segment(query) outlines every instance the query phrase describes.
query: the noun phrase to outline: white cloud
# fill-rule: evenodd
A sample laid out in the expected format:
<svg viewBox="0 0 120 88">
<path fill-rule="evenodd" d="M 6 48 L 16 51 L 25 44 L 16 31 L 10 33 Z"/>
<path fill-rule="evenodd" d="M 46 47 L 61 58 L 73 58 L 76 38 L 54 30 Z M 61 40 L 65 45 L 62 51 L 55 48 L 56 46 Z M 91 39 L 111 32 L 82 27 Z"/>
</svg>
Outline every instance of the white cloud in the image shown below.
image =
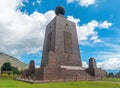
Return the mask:
<svg viewBox="0 0 120 88">
<path fill-rule="evenodd" d="M 100 46 L 99 44 L 99 48 L 104 49 L 104 51 L 98 52 L 92 52 L 92 55 L 95 55 L 96 58 L 100 60 L 105 60 L 107 58 L 112 58 L 110 57 L 115 58 L 120 58 L 120 48 L 119 50 L 120 46 L 120 45 L 115 43 L 113 44 L 114 43 L 103 42 Z"/>
<path fill-rule="evenodd" d="M 1 11 L 0 18 L 0 39 L 1 43 L 0 44 L 0 51 L 7 53 L 14 56 L 20 56 L 21 53 L 25 52 L 29 53 L 32 52 L 36 52 L 41 49 L 42 49 L 44 36 L 45 28 L 48 22 L 50 22 L 53 17 L 55 16 L 54 11 L 49 11 L 43 14 L 41 13 L 35 12 L 30 15 L 28 15 L 25 13 L 23 13 L 18 10 L 15 10 L 21 5 L 22 1 L 23 0 L 0 0 L 0 13 Z"/>
<path fill-rule="evenodd" d="M 104 28 L 108 29 L 111 25 L 112 27 L 112 23 L 107 22 L 109 21 L 104 21 L 104 22 L 99 24 L 99 26 L 101 29 Z"/>
<path fill-rule="evenodd" d="M 97 62 L 97 66 L 98 68 L 102 68 L 104 70 L 109 70 L 107 71 L 112 70 L 120 70 L 120 59 L 118 58 L 110 58 L 106 59 L 101 62 Z M 84 68 L 88 68 L 88 64 L 87 63 L 83 61 L 82 64 L 82 65 Z"/>
<path fill-rule="evenodd" d="M 40 4 L 41 2 L 41 0 L 37 0 L 37 3 Z"/>
<path fill-rule="evenodd" d="M 101 69 L 110 70 L 120 70 L 120 59 L 118 58 L 108 58 L 110 59 L 106 59 L 106 60 L 102 62 L 98 62 L 97 65 L 97 66 L 103 68 Z"/>
<path fill-rule="evenodd" d="M 101 62 L 97 62 L 97 66 L 98 68 L 102 68 L 104 70 L 109 70 L 107 71 L 112 70 L 120 70 L 120 59 L 118 58 L 110 58 L 106 59 Z M 88 64 L 87 63 L 83 61 L 82 63 L 82 67 L 87 68 L 88 68 Z"/>
<path fill-rule="evenodd" d="M 118 42 L 118 44 L 116 43 L 107 43 L 106 41 L 105 46 L 109 47 L 113 50 L 119 52 L 120 52 L 120 48 L 119 50 L 120 46 Z"/>
<path fill-rule="evenodd" d="M 104 42 L 102 45 L 101 49 L 104 49 L 104 47 L 108 49 L 107 50 L 105 53 L 105 51 L 99 52 L 95 52 L 91 54 L 96 55 L 95 57 L 99 60 L 102 60 L 102 62 L 98 62 L 97 64 L 99 68 L 100 66 L 102 69 L 109 70 L 120 70 L 120 49 L 118 48 L 120 48 L 119 44 L 115 44 L 109 43 Z"/>
<path fill-rule="evenodd" d="M 97 66 L 98 68 L 102 68 L 104 70 L 109 70 L 107 71 L 112 70 L 120 70 L 120 59 L 118 58 L 110 58 L 106 59 L 101 62 L 97 62 Z M 88 68 L 88 64 L 87 63 L 83 61 L 82 64 L 82 65 L 84 68 Z"/>
<path fill-rule="evenodd" d="M 94 41 L 92 42 L 95 43 L 104 42 L 102 40 L 98 39 L 98 34 L 97 36 L 98 33 L 97 32 L 93 35 L 92 36 L 90 40 Z"/>
<path fill-rule="evenodd" d="M 77 25 L 77 31 L 79 40 L 87 40 L 89 36 L 96 34 L 95 29 L 98 25 L 98 22 L 94 20 L 93 20 L 87 24 L 85 24 L 81 26 Z"/>
<path fill-rule="evenodd" d="M 91 38 L 91 40 L 95 40 L 98 39 L 97 33 L 95 33 Z"/>
<path fill-rule="evenodd" d="M 108 29 L 111 25 L 112 27 L 112 23 L 110 23 L 106 21 L 105 21 L 101 22 L 101 23 L 95 20 L 93 20 L 87 23 L 88 24 L 84 24 L 81 26 L 79 25 L 80 19 L 77 19 L 72 16 L 68 16 L 68 20 L 75 22 L 77 30 L 78 37 L 79 41 L 84 40 L 89 40 L 93 41 L 93 43 L 103 42 L 103 41 L 99 39 L 98 34 L 98 32 L 94 29 L 99 28 L 101 29 L 106 28 Z M 101 27 L 102 24 L 106 24 L 106 22 L 110 25 L 106 26 L 108 27 L 104 26 Z M 90 36 L 90 40 L 89 38 Z"/>
<path fill-rule="evenodd" d="M 88 64 L 87 63 L 83 61 L 82 63 L 82 67 L 87 68 L 88 68 Z"/>
<path fill-rule="evenodd" d="M 0 0 L 0 36 L 0 52 L 4 52 L 11 55 L 16 56 L 20 56 L 22 53 L 27 52 L 27 53 L 36 52 L 42 49 L 43 45 L 44 36 L 45 30 L 46 25 L 53 19 L 55 15 L 54 11 L 49 11 L 45 13 L 34 12 L 30 15 L 29 15 L 25 13 L 20 12 L 20 11 L 16 9 L 22 5 L 23 6 L 22 0 Z M 99 24 L 97 21 L 93 20 L 87 24 L 85 24 L 81 26 L 79 25 L 80 19 L 77 19 L 72 16 L 68 16 L 68 19 L 76 23 L 77 31 L 79 40 L 88 40 L 89 35 L 90 36 L 92 37 L 91 40 L 95 42 L 100 42 L 100 41 L 97 34 L 95 30 L 95 28 L 99 26 Z M 37 0 L 39 1 L 41 0 Z"/>
<path fill-rule="evenodd" d="M 77 0 L 67 0 L 68 5 L 70 3 L 76 2 L 75 1 Z"/>
<path fill-rule="evenodd" d="M 68 16 L 68 20 L 75 22 L 77 30 L 78 35 L 78 39 L 81 40 L 87 40 L 88 38 L 88 36 L 93 35 L 96 33 L 94 30 L 98 25 L 98 22 L 94 20 L 90 22 L 87 24 L 85 24 L 81 26 L 79 25 L 80 19 L 77 19 L 72 16 Z"/>
<path fill-rule="evenodd" d="M 111 52 L 102 52 L 94 54 L 98 56 L 95 57 L 100 60 L 106 60 L 106 58 L 112 58 L 110 57 L 115 58 L 120 58 L 120 53 L 118 52 L 113 52 L 115 51 Z"/>
<path fill-rule="evenodd" d="M 89 7 L 87 6 L 91 5 L 95 4 L 95 0 L 80 0 L 79 4 L 82 6 Z"/>
<path fill-rule="evenodd" d="M 96 0 L 67 0 L 68 5 L 70 3 L 77 2 L 79 5 L 87 7 L 90 5 L 91 5 L 95 4 Z"/>
<path fill-rule="evenodd" d="M 97 39 L 93 41 L 93 43 L 97 43 L 104 42 L 100 39 Z"/>
<path fill-rule="evenodd" d="M 80 21 L 80 19 L 77 19 L 72 16 L 68 16 L 67 19 L 75 23 L 76 24 L 78 24 Z"/>
</svg>

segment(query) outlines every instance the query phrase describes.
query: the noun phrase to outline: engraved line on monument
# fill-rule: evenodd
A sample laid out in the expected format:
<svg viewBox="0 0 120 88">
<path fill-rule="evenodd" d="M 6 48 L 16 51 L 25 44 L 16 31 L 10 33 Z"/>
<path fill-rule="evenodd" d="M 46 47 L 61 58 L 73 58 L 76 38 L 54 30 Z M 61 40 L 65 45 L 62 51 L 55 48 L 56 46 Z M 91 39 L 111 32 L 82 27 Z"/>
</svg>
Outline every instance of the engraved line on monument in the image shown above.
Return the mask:
<svg viewBox="0 0 120 88">
<path fill-rule="evenodd" d="M 64 45 L 65 53 L 70 53 L 71 55 L 72 51 L 72 37 L 70 32 L 64 31 L 63 36 L 64 34 Z"/>
<path fill-rule="evenodd" d="M 47 46 L 46 51 L 49 52 L 51 48 L 51 43 L 52 33 L 51 31 L 48 35 L 47 42 Z"/>
</svg>

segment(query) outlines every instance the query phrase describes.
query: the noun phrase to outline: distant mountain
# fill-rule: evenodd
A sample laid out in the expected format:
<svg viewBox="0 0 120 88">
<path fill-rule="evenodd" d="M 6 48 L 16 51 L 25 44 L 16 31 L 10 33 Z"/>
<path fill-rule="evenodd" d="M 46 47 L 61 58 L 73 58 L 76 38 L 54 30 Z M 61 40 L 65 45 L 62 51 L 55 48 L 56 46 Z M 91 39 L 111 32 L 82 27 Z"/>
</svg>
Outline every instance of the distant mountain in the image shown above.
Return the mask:
<svg viewBox="0 0 120 88">
<path fill-rule="evenodd" d="M 28 65 L 20 61 L 16 58 L 8 55 L 4 53 L 0 53 L 0 68 L 1 70 L 1 65 L 2 67 L 3 63 L 8 62 L 10 62 L 12 66 L 16 67 L 17 68 L 19 69 L 17 70 L 23 70 L 29 67 L 28 66 Z"/>
</svg>

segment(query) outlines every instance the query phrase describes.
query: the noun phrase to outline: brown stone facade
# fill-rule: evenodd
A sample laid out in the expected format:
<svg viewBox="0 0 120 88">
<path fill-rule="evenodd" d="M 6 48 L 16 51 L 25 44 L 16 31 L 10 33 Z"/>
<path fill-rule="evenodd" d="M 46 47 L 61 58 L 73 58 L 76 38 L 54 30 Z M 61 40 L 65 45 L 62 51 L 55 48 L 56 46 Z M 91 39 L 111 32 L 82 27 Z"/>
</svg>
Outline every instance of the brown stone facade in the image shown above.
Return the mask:
<svg viewBox="0 0 120 88">
<path fill-rule="evenodd" d="M 33 78 L 37 80 L 46 81 L 61 81 L 78 80 L 94 80 L 101 79 L 106 77 L 106 73 L 105 71 L 100 69 L 101 68 L 97 68 L 96 63 L 94 58 L 90 58 L 89 61 L 89 67 L 87 68 L 83 68 L 82 66 L 82 62 L 81 60 L 79 47 L 77 35 L 75 23 L 72 22 L 66 19 L 63 15 L 59 14 L 47 25 L 46 30 L 44 42 L 42 58 L 41 67 L 35 70 L 34 74 L 30 75 L 29 74 L 30 78 Z M 24 75 L 23 78 L 27 76 L 25 75 Z M 25 71 L 24 72 L 25 74 Z"/>
</svg>

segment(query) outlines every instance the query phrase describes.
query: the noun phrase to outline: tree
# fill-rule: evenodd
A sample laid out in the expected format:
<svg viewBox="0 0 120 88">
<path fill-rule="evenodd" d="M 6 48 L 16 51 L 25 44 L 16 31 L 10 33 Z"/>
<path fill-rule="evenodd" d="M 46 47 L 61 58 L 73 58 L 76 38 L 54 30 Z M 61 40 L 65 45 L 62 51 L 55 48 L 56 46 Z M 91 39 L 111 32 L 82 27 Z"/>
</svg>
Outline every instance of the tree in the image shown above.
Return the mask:
<svg viewBox="0 0 120 88">
<path fill-rule="evenodd" d="M 17 68 L 13 67 L 12 68 L 13 74 L 20 74 L 20 72 Z"/>
<path fill-rule="evenodd" d="M 116 78 L 120 78 L 120 70 L 115 76 Z"/>
<path fill-rule="evenodd" d="M 12 71 L 12 67 L 10 62 L 6 62 L 6 64 L 5 62 L 1 68 L 1 71 Z"/>
<path fill-rule="evenodd" d="M 6 64 L 5 62 L 1 68 L 1 72 L 7 71 L 12 71 L 14 75 L 15 74 L 20 74 L 20 71 L 15 67 L 11 66 L 11 63 L 10 62 L 6 62 Z M 10 74 L 9 72 L 7 73 Z"/>
<path fill-rule="evenodd" d="M 107 77 L 110 78 L 114 78 L 114 73 L 112 72 L 108 74 Z"/>
</svg>

